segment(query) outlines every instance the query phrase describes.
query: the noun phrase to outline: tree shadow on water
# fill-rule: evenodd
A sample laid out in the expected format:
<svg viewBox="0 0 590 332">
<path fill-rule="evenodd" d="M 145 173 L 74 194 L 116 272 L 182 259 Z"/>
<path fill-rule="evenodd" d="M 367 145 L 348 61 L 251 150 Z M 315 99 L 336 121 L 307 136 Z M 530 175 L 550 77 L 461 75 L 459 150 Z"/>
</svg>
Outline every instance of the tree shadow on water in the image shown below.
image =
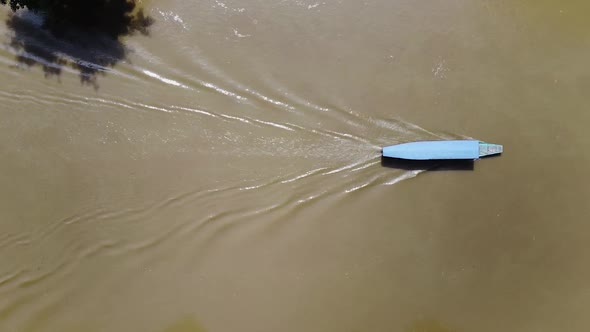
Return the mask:
<svg viewBox="0 0 590 332">
<path fill-rule="evenodd" d="M 149 28 L 154 22 L 150 16 L 146 16 L 142 9 L 136 9 L 134 3 L 121 0 L 128 5 L 104 9 L 96 4 L 101 1 L 93 1 L 99 9 L 86 6 L 81 13 L 50 13 L 25 9 L 20 9 L 13 13 L 7 18 L 6 23 L 10 31 L 8 46 L 15 54 L 18 66 L 29 68 L 40 65 L 46 78 L 58 77 L 65 71 L 78 72 L 82 84 L 92 86 L 98 90 L 97 75 L 103 75 L 119 62 L 125 60 L 130 50 L 125 46 L 121 40 L 124 36 L 140 33 L 144 35 L 149 35 Z"/>
</svg>

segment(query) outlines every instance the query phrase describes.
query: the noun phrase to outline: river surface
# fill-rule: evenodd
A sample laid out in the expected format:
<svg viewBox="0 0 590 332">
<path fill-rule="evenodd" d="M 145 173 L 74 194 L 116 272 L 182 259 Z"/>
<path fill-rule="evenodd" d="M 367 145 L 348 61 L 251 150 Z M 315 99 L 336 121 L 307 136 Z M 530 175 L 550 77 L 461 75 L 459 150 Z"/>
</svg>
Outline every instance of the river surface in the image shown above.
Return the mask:
<svg viewBox="0 0 590 332">
<path fill-rule="evenodd" d="M 405 332 L 588 331 L 590 327 L 590 136 L 590 26 L 588 1 L 348 0 L 239 1 L 219 0 L 155 0 L 142 3 L 154 22 L 149 35 L 126 36 L 118 46 L 79 48 L 56 41 L 39 27 L 39 17 L 20 12 L 18 26 L 3 24 L 9 17 L 6 7 L 0 14 L 0 331 L 151 331 L 155 332 L 226 331 L 400 331 Z M 476 161 L 472 167 L 441 170 L 381 164 L 381 146 L 414 140 L 473 138 L 504 145 L 504 155 Z M 82 74 L 72 62 L 99 72 Z"/>
</svg>

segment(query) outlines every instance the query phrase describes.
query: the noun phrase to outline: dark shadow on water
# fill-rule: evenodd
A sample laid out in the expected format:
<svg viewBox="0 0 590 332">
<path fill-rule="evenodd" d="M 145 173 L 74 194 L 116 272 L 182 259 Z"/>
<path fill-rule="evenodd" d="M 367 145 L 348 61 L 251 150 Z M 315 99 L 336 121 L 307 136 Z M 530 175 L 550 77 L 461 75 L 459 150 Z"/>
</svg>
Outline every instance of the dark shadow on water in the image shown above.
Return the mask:
<svg viewBox="0 0 590 332">
<path fill-rule="evenodd" d="M 381 157 L 381 165 L 384 167 L 408 170 L 450 171 L 450 170 L 463 171 L 473 171 L 475 162 L 472 160 L 408 160 L 395 158 Z"/>
<path fill-rule="evenodd" d="M 122 37 L 136 33 L 149 35 L 149 28 L 154 22 L 152 18 L 144 14 L 142 10 L 136 10 L 133 15 L 126 12 L 119 13 L 101 21 L 88 23 L 63 21 L 56 22 L 40 14 L 22 9 L 8 16 L 6 23 L 11 32 L 8 45 L 14 53 L 19 66 L 25 68 L 40 66 L 46 78 L 59 77 L 65 70 L 72 70 L 78 73 L 82 84 L 91 86 L 98 90 L 97 76 L 105 74 L 109 69 L 127 57 L 129 50 L 121 41 Z M 130 9 L 124 7 L 125 12 Z"/>
</svg>

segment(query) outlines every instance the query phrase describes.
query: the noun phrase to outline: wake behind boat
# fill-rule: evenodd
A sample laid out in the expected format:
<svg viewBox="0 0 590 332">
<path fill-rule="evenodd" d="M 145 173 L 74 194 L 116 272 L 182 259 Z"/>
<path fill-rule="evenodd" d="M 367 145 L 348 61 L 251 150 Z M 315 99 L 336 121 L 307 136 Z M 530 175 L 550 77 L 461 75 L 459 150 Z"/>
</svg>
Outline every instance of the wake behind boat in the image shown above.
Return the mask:
<svg viewBox="0 0 590 332">
<path fill-rule="evenodd" d="M 414 160 L 475 160 L 483 157 L 501 154 L 504 150 L 502 145 L 483 142 L 478 140 L 442 140 L 438 141 L 421 141 L 398 144 L 384 147 L 382 150 L 383 157 Z"/>
</svg>

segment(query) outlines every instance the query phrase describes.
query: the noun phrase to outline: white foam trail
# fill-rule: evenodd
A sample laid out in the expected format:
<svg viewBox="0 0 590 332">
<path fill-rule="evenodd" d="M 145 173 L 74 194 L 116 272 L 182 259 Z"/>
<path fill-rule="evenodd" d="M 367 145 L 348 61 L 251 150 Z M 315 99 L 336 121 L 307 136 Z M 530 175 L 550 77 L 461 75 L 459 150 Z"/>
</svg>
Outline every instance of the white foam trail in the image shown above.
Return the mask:
<svg viewBox="0 0 590 332">
<path fill-rule="evenodd" d="M 309 176 L 326 169 L 326 167 L 322 167 L 324 168 L 320 168 L 312 170 L 293 178 L 286 180 L 281 181 L 281 183 L 288 183 L 293 182 L 302 178 Z"/>
<path fill-rule="evenodd" d="M 220 114 L 220 116 L 226 118 L 230 119 L 237 120 L 244 123 L 252 123 L 249 120 L 238 117 L 228 115 L 224 114 Z"/>
<path fill-rule="evenodd" d="M 273 79 L 268 78 L 263 76 L 263 80 L 267 87 L 272 88 L 277 92 L 285 96 L 294 102 L 301 105 L 305 105 L 313 109 L 323 112 L 328 112 L 331 110 L 328 108 L 322 107 L 293 94 L 292 92 L 284 92 L 284 89 L 280 89 L 273 88 L 281 85 L 281 83 Z"/>
<path fill-rule="evenodd" d="M 333 174 L 346 170 L 353 168 L 367 161 L 368 160 L 363 160 L 363 161 L 355 163 L 338 168 L 328 172 L 322 173 L 322 175 L 328 175 Z"/>
<path fill-rule="evenodd" d="M 260 120 L 256 119 L 254 119 L 254 121 L 260 123 L 272 126 L 278 128 L 290 131 L 294 131 L 294 129 L 288 127 L 283 125 L 267 121 Z"/>
<path fill-rule="evenodd" d="M 174 68 L 174 66 L 168 65 L 176 75 L 182 76 L 183 78 L 227 96 L 242 101 L 248 100 L 247 98 L 213 84 L 188 75 Z M 145 69 L 137 68 L 138 70 L 151 77 L 171 85 L 192 90 L 194 89 L 177 81 L 165 78 L 158 74 Z M 144 49 L 139 45 L 134 45 L 135 52 L 154 63 L 164 65 L 161 59 Z M 205 69 L 209 69 L 208 63 L 202 64 L 200 60 L 198 63 Z M 198 54 L 193 57 L 195 59 L 200 59 Z M 221 77 L 224 78 L 231 82 L 227 77 Z"/>
<path fill-rule="evenodd" d="M 365 169 L 372 166 L 377 164 L 381 162 L 379 161 L 374 161 L 376 162 L 372 162 L 365 165 L 363 165 L 359 167 L 352 169 L 351 172 L 355 172 L 360 170 Z"/>
<path fill-rule="evenodd" d="M 56 69 L 62 70 L 66 72 L 74 74 L 77 73 L 75 70 L 67 66 L 62 65 L 53 63 L 42 58 L 43 57 L 36 56 L 27 52 L 20 52 L 16 54 L 20 57 L 23 57 L 34 61 L 37 63 L 41 64 L 44 66 Z"/>
<path fill-rule="evenodd" d="M 72 58 L 71 61 L 74 63 L 79 65 L 83 67 L 94 69 L 98 71 L 109 71 L 111 70 L 107 67 L 103 66 L 90 62 L 86 61 L 76 58 Z"/>
<path fill-rule="evenodd" d="M 374 120 L 373 123 L 383 128 L 392 130 L 393 131 L 404 132 L 402 133 L 408 134 L 411 132 L 409 131 L 398 124 L 394 124 L 390 122 L 384 121 L 386 120 Z"/>
<path fill-rule="evenodd" d="M 214 90 L 218 92 L 227 96 L 235 98 L 239 100 L 247 100 L 247 98 L 241 96 L 229 91 L 214 85 L 210 83 L 198 80 L 197 80 L 199 83 L 206 87 Z"/>
<path fill-rule="evenodd" d="M 265 101 L 278 106 L 285 108 L 290 111 L 294 111 L 295 109 L 294 107 L 290 105 L 280 101 L 275 100 L 265 96 L 258 92 L 252 90 L 248 88 L 243 89 L 249 93 Z"/>
<path fill-rule="evenodd" d="M 268 184 L 259 184 L 261 185 L 256 185 L 245 187 L 240 188 L 237 190 L 244 191 L 248 190 L 257 189 L 265 186 Z"/>
<path fill-rule="evenodd" d="M 444 138 L 444 137 L 440 135 L 423 128 L 417 125 L 404 121 L 400 119 L 399 121 L 403 123 L 407 126 L 413 129 L 415 129 L 421 131 L 438 138 Z"/>
<path fill-rule="evenodd" d="M 109 100 L 101 98 L 96 98 L 84 97 L 83 99 L 87 101 L 98 101 L 99 103 L 110 104 L 114 106 L 121 107 L 129 109 L 133 109 L 133 107 L 129 105 L 111 100 Z M 72 100 L 74 99 L 69 99 Z"/>
<path fill-rule="evenodd" d="M 203 110 L 178 106 L 176 106 L 172 107 L 174 108 L 190 112 L 195 113 L 201 114 L 212 117 L 217 118 L 218 116 L 214 114 Z"/>
<path fill-rule="evenodd" d="M 158 74 L 145 69 L 142 69 L 143 73 L 150 77 L 157 79 L 164 83 L 175 86 L 180 87 L 187 89 L 191 88 L 174 80 L 166 78 Z"/>
<path fill-rule="evenodd" d="M 174 111 L 164 108 L 153 106 L 145 104 L 139 103 L 135 103 L 136 105 L 149 109 L 161 111 L 168 113 L 174 113 Z"/>
<path fill-rule="evenodd" d="M 379 175 L 372 177 L 372 178 L 364 183 L 349 189 L 345 190 L 345 193 L 350 193 L 359 190 L 368 186 L 373 183 L 379 178 L 383 175 Z"/>
<path fill-rule="evenodd" d="M 402 174 L 384 183 L 384 185 L 392 185 L 404 180 L 409 179 L 415 177 L 419 174 L 425 171 L 426 170 L 412 170 L 414 171 L 409 171 Z"/>
<path fill-rule="evenodd" d="M 302 204 L 310 201 L 320 197 L 326 194 L 327 192 L 328 191 L 324 191 L 320 193 L 315 195 L 311 195 L 305 198 L 300 199 L 295 203 L 299 204 Z"/>
<path fill-rule="evenodd" d="M 331 135 L 344 137 L 353 140 L 365 143 L 365 144 L 380 148 L 380 147 L 369 141 L 361 137 L 356 136 L 346 133 L 342 133 L 329 130 L 326 130 L 327 133 L 331 134 Z"/>
<path fill-rule="evenodd" d="M 345 190 L 345 193 L 350 193 L 363 188 L 370 184 L 371 183 L 366 183 L 361 185 L 360 185 L 356 187 L 354 187 L 350 189 Z"/>
</svg>

